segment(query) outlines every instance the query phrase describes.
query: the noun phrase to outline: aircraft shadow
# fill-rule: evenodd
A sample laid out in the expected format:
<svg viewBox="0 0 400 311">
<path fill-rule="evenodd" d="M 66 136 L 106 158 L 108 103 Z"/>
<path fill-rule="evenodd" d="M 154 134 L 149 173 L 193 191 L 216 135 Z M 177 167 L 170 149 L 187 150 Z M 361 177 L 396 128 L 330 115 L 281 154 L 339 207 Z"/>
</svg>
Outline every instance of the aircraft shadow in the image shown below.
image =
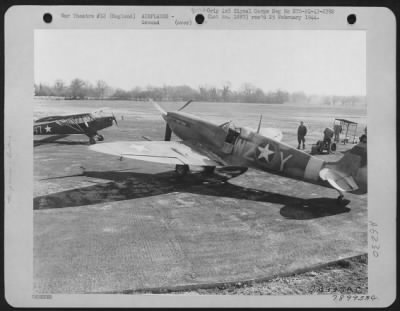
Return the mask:
<svg viewBox="0 0 400 311">
<path fill-rule="evenodd" d="M 109 182 L 101 183 L 91 186 L 74 189 L 37 197 L 34 198 L 34 210 L 71 207 L 88 205 L 147 197 L 174 192 L 183 192 L 204 195 L 256 201 L 283 205 L 279 213 L 286 218 L 304 220 L 335 215 L 351 211 L 346 206 L 350 201 L 338 204 L 336 199 L 326 198 L 304 199 L 288 195 L 247 188 L 226 182 L 235 176 L 231 174 L 214 174 L 192 173 L 184 179 L 177 177 L 174 172 L 165 172 L 157 174 L 148 174 L 123 171 L 109 171 L 101 172 L 87 171 L 80 175 L 74 175 L 109 180 Z"/>
<path fill-rule="evenodd" d="M 71 145 L 86 145 L 89 143 L 86 141 L 79 141 L 61 140 L 58 140 L 66 137 L 69 135 L 62 135 L 60 136 L 53 136 L 47 137 L 43 139 L 38 140 L 34 140 L 34 147 L 37 147 L 42 145 L 51 144 Z"/>
<path fill-rule="evenodd" d="M 34 141 L 34 147 L 38 147 L 38 146 L 51 144 L 68 145 L 88 145 L 88 142 L 70 141 L 56 141 L 48 142 Z"/>
</svg>

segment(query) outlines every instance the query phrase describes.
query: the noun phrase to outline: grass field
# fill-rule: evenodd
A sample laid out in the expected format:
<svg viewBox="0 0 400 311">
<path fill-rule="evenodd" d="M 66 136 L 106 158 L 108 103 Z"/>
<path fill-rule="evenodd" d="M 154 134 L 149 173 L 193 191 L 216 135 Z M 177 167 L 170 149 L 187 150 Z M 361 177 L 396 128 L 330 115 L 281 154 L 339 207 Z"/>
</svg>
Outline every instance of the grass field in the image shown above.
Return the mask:
<svg viewBox="0 0 400 311">
<path fill-rule="evenodd" d="M 199 285 L 197 289 L 177 290 L 173 292 L 195 294 L 223 294 L 270 295 L 326 293 L 336 287 L 341 291 L 367 291 L 366 222 L 366 196 L 347 195 L 351 202 L 347 207 L 339 208 L 333 203 L 337 193 L 333 190 L 252 170 L 224 184 L 197 178 L 182 184 L 176 181 L 170 172 L 174 167 L 138 161 L 120 161 L 106 155 L 90 152 L 87 147 L 88 138 L 82 135 L 73 135 L 51 143 L 34 147 L 34 287 L 37 292 L 113 292 L 134 293 L 146 287 L 173 287 L 179 283 Z M 349 119 L 359 123 L 357 136 L 361 135 L 366 124 L 366 109 L 358 107 L 330 107 L 225 103 L 193 103 L 184 110 L 218 123 L 233 120 L 238 126 L 257 127 L 259 116 L 263 114 L 263 127 L 275 127 L 283 130 L 283 141 L 293 146 L 297 145 L 296 131 L 300 120 L 304 121 L 309 130 L 305 151 L 310 151 L 311 145 L 321 138 L 324 129 L 331 126 L 335 117 Z M 163 140 L 165 124 L 158 112 L 149 102 L 35 100 L 34 117 L 89 112 L 106 107 L 115 114 L 119 125 L 102 130 L 106 142 L 124 140 L 143 140 L 143 135 L 155 140 Z M 341 145 L 335 154 L 318 156 L 326 160 L 336 160 L 353 144 Z M 160 103 L 167 111 L 179 108 L 184 103 Z M 256 280 L 251 282 L 237 282 L 235 276 Z M 218 286 L 205 287 L 200 284 L 211 284 L 213 279 L 218 279 Z M 43 138 L 35 136 L 35 144 Z"/>
<path fill-rule="evenodd" d="M 321 139 L 323 130 L 327 127 L 331 127 L 335 118 L 342 118 L 351 120 L 358 123 L 357 136 L 361 135 L 366 125 L 366 118 L 367 114 L 366 107 L 320 106 L 311 105 L 305 106 L 290 104 L 277 105 L 271 104 L 214 103 L 202 102 L 192 102 L 184 111 L 195 114 L 217 123 L 222 123 L 228 120 L 232 120 L 239 126 L 257 128 L 259 117 L 263 115 L 262 127 L 269 127 L 280 128 L 284 135 L 284 142 L 292 143 L 296 141 L 298 123 L 303 120 L 308 129 L 307 140 L 309 144 Z M 125 121 L 150 120 L 159 121 L 162 125 L 162 120 L 158 112 L 150 102 L 146 102 L 95 100 L 78 101 L 48 100 L 35 100 L 34 117 L 40 117 L 50 115 L 90 112 L 106 107 L 113 111 L 120 122 L 122 116 Z M 181 107 L 184 103 L 161 102 L 160 104 L 166 111 L 175 110 Z"/>
</svg>

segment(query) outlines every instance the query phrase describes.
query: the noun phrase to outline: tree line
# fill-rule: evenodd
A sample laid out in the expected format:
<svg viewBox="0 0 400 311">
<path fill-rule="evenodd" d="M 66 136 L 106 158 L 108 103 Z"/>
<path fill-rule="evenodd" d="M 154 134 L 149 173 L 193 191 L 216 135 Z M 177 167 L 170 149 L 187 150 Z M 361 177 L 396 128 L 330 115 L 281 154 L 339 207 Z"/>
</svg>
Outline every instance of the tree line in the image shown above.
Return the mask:
<svg viewBox="0 0 400 311">
<path fill-rule="evenodd" d="M 233 102 L 254 103 L 281 104 L 289 102 L 315 104 L 323 104 L 327 105 L 341 103 L 342 105 L 350 103 L 353 104 L 363 104 L 366 99 L 362 96 L 308 96 L 303 92 L 296 92 L 290 93 L 284 90 L 279 89 L 274 91 L 265 92 L 261 89 L 249 83 L 243 84 L 239 90 L 233 90 L 229 82 L 225 83 L 219 88 L 212 86 L 201 86 L 196 89 L 186 85 L 154 87 L 156 86 L 149 86 L 144 88 L 138 87 L 134 87 L 130 90 L 110 87 L 105 81 L 99 80 L 95 84 L 76 78 L 68 84 L 61 80 L 58 80 L 52 85 L 40 83 L 34 85 L 34 95 L 39 97 L 56 97 L 73 100 L 82 99 L 136 100 L 141 102 L 150 99 L 158 101 L 184 101 L 191 100 L 210 102 Z"/>
</svg>

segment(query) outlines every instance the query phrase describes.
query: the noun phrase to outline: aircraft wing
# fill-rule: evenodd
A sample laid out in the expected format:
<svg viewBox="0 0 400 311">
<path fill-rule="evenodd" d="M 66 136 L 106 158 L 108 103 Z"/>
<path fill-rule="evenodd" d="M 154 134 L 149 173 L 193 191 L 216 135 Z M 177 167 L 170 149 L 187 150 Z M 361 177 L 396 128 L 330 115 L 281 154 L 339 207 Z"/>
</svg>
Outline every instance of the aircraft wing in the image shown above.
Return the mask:
<svg viewBox="0 0 400 311">
<path fill-rule="evenodd" d="M 273 139 L 279 142 L 282 141 L 283 135 L 281 130 L 277 128 L 260 128 L 259 133 L 260 134 L 271 139 Z M 258 131 L 249 127 L 245 127 L 245 129 L 255 133 Z"/>
<path fill-rule="evenodd" d="M 283 135 L 281 130 L 276 128 L 261 128 L 260 130 L 260 134 L 262 134 L 262 135 L 280 142 L 281 140 L 282 142 Z"/>
<path fill-rule="evenodd" d="M 105 143 L 93 145 L 88 148 L 91 150 L 117 156 L 119 157 L 166 164 L 174 164 L 200 166 L 219 166 L 221 163 L 198 151 L 182 142 L 174 141 L 121 141 L 119 142 Z"/>
</svg>

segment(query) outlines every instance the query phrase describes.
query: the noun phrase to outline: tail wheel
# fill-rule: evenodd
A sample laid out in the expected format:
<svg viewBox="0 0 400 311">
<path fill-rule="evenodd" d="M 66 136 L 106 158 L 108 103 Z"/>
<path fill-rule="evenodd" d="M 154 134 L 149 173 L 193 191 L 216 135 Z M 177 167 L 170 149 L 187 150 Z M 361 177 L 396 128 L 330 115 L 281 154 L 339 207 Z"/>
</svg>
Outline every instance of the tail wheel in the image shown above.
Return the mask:
<svg viewBox="0 0 400 311">
<path fill-rule="evenodd" d="M 92 144 L 96 144 L 96 139 L 95 141 L 94 137 L 90 137 L 89 139 L 89 143 Z"/>
<path fill-rule="evenodd" d="M 185 176 L 188 172 L 189 170 L 189 166 L 187 165 L 176 165 L 175 171 L 178 176 L 181 177 Z"/>
</svg>

